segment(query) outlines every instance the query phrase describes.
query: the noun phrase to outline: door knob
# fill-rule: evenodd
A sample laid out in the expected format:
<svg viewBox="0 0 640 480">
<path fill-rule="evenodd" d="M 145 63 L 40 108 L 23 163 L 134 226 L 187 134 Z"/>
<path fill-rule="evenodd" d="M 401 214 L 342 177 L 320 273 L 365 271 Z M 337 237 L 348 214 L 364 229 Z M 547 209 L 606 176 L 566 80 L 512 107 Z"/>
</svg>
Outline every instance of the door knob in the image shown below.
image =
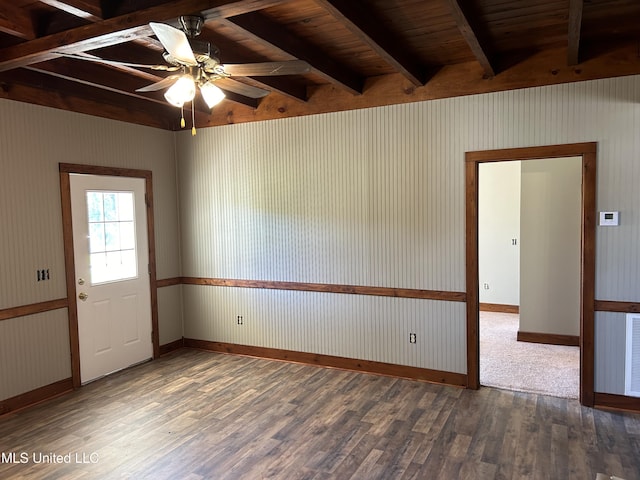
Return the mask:
<svg viewBox="0 0 640 480">
<path fill-rule="evenodd" d="M 78 296 L 79 299 L 85 302 L 88 297 L 87 293 L 81 292 Z"/>
</svg>

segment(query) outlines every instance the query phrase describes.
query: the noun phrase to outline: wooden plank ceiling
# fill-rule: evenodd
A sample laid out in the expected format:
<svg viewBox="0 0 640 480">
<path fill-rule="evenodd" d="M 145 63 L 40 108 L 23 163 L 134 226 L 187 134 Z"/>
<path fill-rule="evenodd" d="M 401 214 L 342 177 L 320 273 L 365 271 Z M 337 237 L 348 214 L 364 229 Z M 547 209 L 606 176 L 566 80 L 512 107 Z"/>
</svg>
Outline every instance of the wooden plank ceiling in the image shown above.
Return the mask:
<svg viewBox="0 0 640 480">
<path fill-rule="evenodd" d="M 369 107 L 591 79 L 640 74 L 640 4 L 639 0 L 368 0 L 0 0 L 0 97 L 171 130 L 179 130 L 180 110 L 166 103 L 162 91 L 143 93 L 134 90 L 166 77 L 167 72 L 82 61 L 69 55 L 92 55 L 105 59 L 145 64 L 163 64 L 163 47 L 154 36 L 148 22 L 162 22 L 177 26 L 180 15 L 201 15 L 206 22 L 198 39 L 219 47 L 222 64 L 304 59 L 311 67 L 307 74 L 258 78 L 233 76 L 218 83 L 228 97 L 210 111 L 198 96 L 195 102 L 196 123 L 199 127 Z"/>
</svg>

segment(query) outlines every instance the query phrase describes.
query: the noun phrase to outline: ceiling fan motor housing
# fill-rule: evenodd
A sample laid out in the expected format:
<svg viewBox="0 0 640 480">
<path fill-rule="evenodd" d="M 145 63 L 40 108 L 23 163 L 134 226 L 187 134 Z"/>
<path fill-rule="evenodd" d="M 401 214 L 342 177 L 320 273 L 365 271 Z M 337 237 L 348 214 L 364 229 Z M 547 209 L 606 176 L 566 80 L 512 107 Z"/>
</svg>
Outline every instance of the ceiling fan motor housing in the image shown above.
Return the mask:
<svg viewBox="0 0 640 480">
<path fill-rule="evenodd" d="M 191 38 L 198 36 L 201 32 L 204 21 L 203 17 L 194 15 L 187 15 L 179 17 L 179 22 L 181 27 L 190 39 Z"/>
</svg>

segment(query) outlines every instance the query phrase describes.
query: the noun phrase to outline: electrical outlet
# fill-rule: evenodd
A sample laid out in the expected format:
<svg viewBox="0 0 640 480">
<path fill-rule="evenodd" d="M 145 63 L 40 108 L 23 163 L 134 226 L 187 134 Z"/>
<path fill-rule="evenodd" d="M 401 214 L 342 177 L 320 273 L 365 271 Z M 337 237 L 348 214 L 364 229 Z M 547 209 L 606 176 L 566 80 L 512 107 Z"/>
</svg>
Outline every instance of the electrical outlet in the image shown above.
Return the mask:
<svg viewBox="0 0 640 480">
<path fill-rule="evenodd" d="M 243 316 L 239 315 L 237 317 L 237 325 L 243 325 Z"/>
<path fill-rule="evenodd" d="M 417 338 L 416 333 L 410 333 L 409 336 L 409 343 L 415 344 L 416 342 L 417 344 Z"/>
<path fill-rule="evenodd" d="M 483 287 L 485 290 L 489 290 L 489 288 L 490 288 L 488 283 L 484 283 L 483 286 Z"/>
</svg>

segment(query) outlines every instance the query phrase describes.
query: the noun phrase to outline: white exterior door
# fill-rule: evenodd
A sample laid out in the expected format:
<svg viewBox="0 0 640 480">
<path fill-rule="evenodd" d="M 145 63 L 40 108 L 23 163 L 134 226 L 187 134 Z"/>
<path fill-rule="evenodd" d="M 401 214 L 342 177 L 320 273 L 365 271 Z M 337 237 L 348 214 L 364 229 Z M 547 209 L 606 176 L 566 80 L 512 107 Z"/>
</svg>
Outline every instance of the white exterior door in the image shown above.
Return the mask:
<svg viewBox="0 0 640 480">
<path fill-rule="evenodd" d="M 138 178 L 75 174 L 70 174 L 70 180 L 77 303 L 81 382 L 85 383 L 153 357 L 150 287 L 148 268 L 148 247 L 144 179 Z"/>
</svg>

